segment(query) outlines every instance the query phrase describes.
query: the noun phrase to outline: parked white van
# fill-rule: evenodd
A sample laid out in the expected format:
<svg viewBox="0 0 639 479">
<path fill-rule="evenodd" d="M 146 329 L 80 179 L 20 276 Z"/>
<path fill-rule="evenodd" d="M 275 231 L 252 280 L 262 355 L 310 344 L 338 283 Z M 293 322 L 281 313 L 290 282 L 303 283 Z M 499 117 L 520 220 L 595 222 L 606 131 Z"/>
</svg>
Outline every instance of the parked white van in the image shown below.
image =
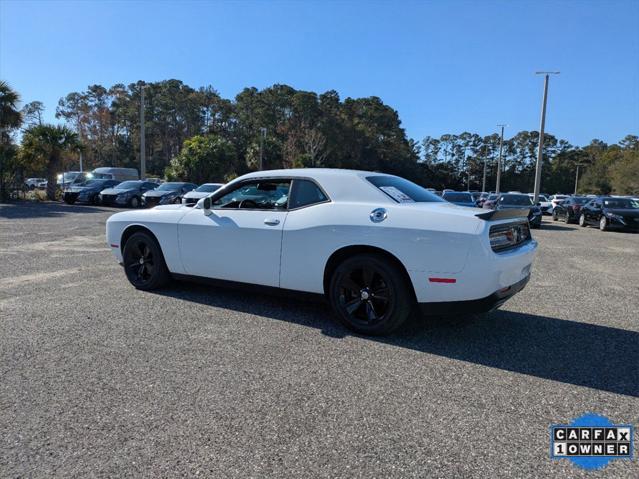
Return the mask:
<svg viewBox="0 0 639 479">
<path fill-rule="evenodd" d="M 134 168 L 127 168 L 105 167 L 96 168 L 91 172 L 92 178 L 97 179 L 109 179 L 121 181 L 132 180 L 139 180 L 139 175 L 138 170 Z"/>
</svg>

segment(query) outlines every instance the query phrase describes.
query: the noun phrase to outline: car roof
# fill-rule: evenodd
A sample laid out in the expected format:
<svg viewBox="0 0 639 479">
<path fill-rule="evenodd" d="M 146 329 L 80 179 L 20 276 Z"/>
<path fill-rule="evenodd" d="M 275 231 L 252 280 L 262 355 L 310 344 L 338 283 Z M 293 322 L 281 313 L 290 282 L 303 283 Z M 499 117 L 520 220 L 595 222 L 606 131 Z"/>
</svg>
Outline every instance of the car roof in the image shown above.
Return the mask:
<svg viewBox="0 0 639 479">
<path fill-rule="evenodd" d="M 251 179 L 268 178 L 302 178 L 314 180 L 321 186 L 333 201 L 342 201 L 388 203 L 395 203 L 388 196 L 365 179 L 370 176 L 381 176 L 396 177 L 385 173 L 356 170 L 321 168 L 300 168 L 298 169 L 290 169 L 268 170 L 249 173 L 235 179 L 232 183 Z"/>
</svg>

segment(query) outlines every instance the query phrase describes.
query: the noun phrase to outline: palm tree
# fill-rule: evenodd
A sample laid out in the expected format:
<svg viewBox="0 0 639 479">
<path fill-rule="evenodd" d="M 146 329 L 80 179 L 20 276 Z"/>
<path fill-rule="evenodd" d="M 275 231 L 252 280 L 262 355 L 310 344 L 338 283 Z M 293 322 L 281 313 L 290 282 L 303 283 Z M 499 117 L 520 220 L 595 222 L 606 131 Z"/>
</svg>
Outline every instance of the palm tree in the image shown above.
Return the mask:
<svg viewBox="0 0 639 479">
<path fill-rule="evenodd" d="M 81 150 L 81 145 L 77 134 L 65 126 L 59 125 L 44 124 L 31 127 L 25 131 L 22 143 L 22 154 L 25 159 L 31 162 L 40 164 L 42 169 L 46 168 L 47 184 L 47 195 L 50 200 L 55 200 L 56 180 L 56 174 L 61 168 L 62 158 L 65 153 L 75 152 Z"/>
<path fill-rule="evenodd" d="M 21 123 L 21 115 L 17 107 L 20 100 L 19 94 L 10 88 L 7 82 L 0 80 L 0 198 L 5 198 L 7 192 L 5 187 L 7 182 L 11 180 L 15 172 L 14 164 L 16 148 L 12 141 L 11 131 L 19 127 Z"/>
</svg>

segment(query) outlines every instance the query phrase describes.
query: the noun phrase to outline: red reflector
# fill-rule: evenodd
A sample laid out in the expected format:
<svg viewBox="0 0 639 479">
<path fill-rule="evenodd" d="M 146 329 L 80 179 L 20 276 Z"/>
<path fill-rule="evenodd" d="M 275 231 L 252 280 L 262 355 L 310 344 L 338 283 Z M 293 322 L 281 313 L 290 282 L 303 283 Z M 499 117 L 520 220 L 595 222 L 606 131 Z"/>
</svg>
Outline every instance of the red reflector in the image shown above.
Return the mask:
<svg viewBox="0 0 639 479">
<path fill-rule="evenodd" d="M 116 244 L 111 244 L 110 246 L 113 248 L 117 248 L 120 247 Z"/>
<path fill-rule="evenodd" d="M 456 279 L 452 278 L 444 278 L 430 277 L 429 280 L 430 282 L 439 283 L 447 283 L 449 284 L 456 283 Z"/>
</svg>

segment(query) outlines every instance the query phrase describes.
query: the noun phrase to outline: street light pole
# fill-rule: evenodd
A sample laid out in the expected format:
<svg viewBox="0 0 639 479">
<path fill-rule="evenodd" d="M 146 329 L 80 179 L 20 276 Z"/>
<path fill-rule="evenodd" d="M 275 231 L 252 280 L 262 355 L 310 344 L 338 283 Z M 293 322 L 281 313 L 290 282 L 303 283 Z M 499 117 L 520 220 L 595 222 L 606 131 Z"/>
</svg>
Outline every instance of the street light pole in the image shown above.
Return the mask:
<svg viewBox="0 0 639 479">
<path fill-rule="evenodd" d="M 501 178 L 502 160 L 503 140 L 504 132 L 504 128 L 509 125 L 503 124 L 502 124 L 496 126 L 501 127 L 501 132 L 499 149 L 497 174 L 496 185 L 496 194 L 500 194 L 500 182 Z"/>
<path fill-rule="evenodd" d="M 261 129 L 260 127 L 260 161 L 259 168 L 261 172 L 263 169 L 263 143 L 266 136 L 266 128 L 262 127 Z"/>
<path fill-rule="evenodd" d="M 542 167 L 543 151 L 544 135 L 548 88 L 549 76 L 551 74 L 558 74 L 561 72 L 536 72 L 536 74 L 541 74 L 545 75 L 544 84 L 544 90 L 542 104 L 542 108 L 540 124 L 539 142 L 535 176 L 534 193 L 534 203 L 536 204 L 538 201 L 540 190 L 541 177 Z"/>
<path fill-rule="evenodd" d="M 574 194 L 577 195 L 578 186 L 579 172 L 580 164 L 577 164 L 576 167 L 576 172 L 575 185 Z"/>
<path fill-rule="evenodd" d="M 140 178 L 143 179 L 146 177 L 146 169 L 145 146 L 145 95 L 144 97 L 145 84 L 142 82 L 140 82 L 141 95 L 140 110 Z"/>
<path fill-rule="evenodd" d="M 486 191 L 486 183 L 487 163 L 487 155 L 486 148 L 484 148 L 483 174 L 482 187 L 481 191 L 484 192 Z"/>
</svg>

